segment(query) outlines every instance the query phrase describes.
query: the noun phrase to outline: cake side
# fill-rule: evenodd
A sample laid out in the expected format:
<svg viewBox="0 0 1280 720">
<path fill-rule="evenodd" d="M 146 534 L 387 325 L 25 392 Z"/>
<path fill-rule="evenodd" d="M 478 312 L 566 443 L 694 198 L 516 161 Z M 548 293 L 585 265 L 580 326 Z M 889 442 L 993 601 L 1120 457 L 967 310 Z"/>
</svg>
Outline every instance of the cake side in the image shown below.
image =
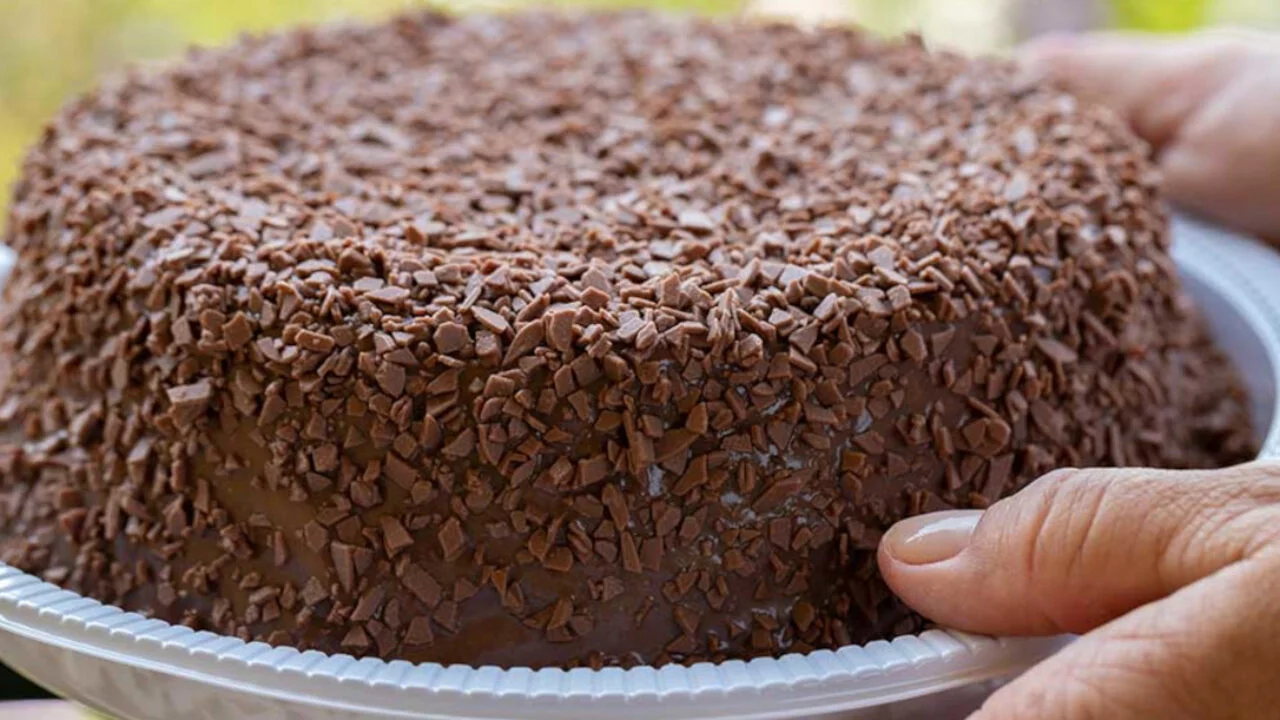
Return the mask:
<svg viewBox="0 0 1280 720">
<path fill-rule="evenodd" d="M 923 625 L 883 587 L 873 557 L 880 532 L 906 513 L 986 505 L 1053 467 L 1102 464 L 1201 467 L 1248 459 L 1253 451 L 1243 396 L 1176 283 L 1156 181 L 1140 144 L 1113 118 L 988 60 L 967 60 L 845 30 L 666 19 L 643 14 L 448 18 L 423 13 L 378 26 L 304 30 L 195 54 L 163 72 L 127 76 L 68 106 L 25 163 L 5 238 L 20 255 L 0 321 L 0 520 L 5 561 L 107 602 L 247 639 L 406 660 L 530 666 L 682 662 L 832 647 L 917 630 Z"/>
</svg>

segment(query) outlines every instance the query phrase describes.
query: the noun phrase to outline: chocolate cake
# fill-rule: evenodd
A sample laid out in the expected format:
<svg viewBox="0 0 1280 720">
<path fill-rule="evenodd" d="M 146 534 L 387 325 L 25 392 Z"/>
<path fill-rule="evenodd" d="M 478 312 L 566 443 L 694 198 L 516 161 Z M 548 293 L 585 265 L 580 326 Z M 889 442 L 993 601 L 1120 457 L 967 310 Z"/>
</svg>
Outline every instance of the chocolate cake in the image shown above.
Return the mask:
<svg viewBox="0 0 1280 720">
<path fill-rule="evenodd" d="M 466 17 L 414 14 L 380 25 L 308 29 L 253 39 L 110 82 L 64 108 L 26 159 L 4 235 L 19 257 L 0 312 L 0 524 L 4 561 L 97 599 L 198 628 L 295 647 L 412 660 L 530 667 L 685 662 L 835 647 L 919 630 L 924 622 L 891 596 L 876 573 L 874 552 L 883 529 L 909 513 L 986 505 L 1055 467 L 1092 464 L 1202 467 L 1244 460 L 1254 451 L 1243 396 L 1177 284 L 1156 178 L 1141 146 L 1115 118 L 993 60 L 971 60 L 853 31 L 661 18 L 648 15 Z"/>
</svg>

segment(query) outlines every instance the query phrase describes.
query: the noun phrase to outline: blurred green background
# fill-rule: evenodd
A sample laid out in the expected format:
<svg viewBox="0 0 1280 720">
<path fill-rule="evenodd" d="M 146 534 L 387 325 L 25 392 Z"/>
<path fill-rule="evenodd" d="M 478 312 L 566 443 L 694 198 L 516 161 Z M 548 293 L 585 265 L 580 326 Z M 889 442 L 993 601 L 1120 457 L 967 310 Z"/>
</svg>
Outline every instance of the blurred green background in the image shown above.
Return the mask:
<svg viewBox="0 0 1280 720">
<path fill-rule="evenodd" d="M 412 0 L 0 0 L 0 209 L 4 204 L 24 148 L 37 136 L 43 124 L 69 96 L 90 86 L 96 78 L 128 63 L 172 56 L 188 44 L 220 44 L 243 32 L 255 32 L 300 22 L 325 22 L 347 17 L 374 18 L 423 3 Z M 1280 28 L 1280 0 L 656 0 L 649 5 L 706 14 L 751 13 L 816 21 L 859 22 L 881 32 L 920 31 L 933 43 L 974 51 L 997 51 L 1038 32 L 1110 26 L 1175 31 L 1216 23 Z M 525 0 L 446 0 L 436 5 L 459 11 L 510 8 L 528 4 Z M 553 4 L 598 7 L 647 4 L 633 0 L 552 0 Z"/>
</svg>

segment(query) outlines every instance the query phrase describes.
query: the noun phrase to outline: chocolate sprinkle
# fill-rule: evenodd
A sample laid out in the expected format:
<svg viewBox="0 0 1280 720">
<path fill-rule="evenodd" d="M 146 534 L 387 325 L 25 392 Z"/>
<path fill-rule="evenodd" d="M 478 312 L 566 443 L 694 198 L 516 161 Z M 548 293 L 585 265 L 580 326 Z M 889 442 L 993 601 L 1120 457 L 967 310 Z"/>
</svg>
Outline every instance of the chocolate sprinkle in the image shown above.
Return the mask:
<svg viewBox="0 0 1280 720">
<path fill-rule="evenodd" d="M 1180 291 L 1168 253 L 1169 234 L 1146 151 L 1113 116 L 1019 77 L 1006 63 L 927 53 L 916 40 L 882 41 L 852 30 L 659 18 L 650 14 L 446 16 L 421 12 L 380 25 L 305 29 L 192 53 L 181 64 L 115 79 L 65 108 L 26 159 L 4 238 L 20 255 L 0 312 L 0 526 L 4 561 L 105 602 L 211 631 L 324 651 L 449 663 L 591 667 L 749 657 L 840 646 L 923 628 L 876 575 L 874 551 L 884 529 L 907 513 L 987 505 L 1055 466 L 1110 464 L 1203 467 L 1247 459 L 1254 450 L 1240 387 Z"/>
</svg>

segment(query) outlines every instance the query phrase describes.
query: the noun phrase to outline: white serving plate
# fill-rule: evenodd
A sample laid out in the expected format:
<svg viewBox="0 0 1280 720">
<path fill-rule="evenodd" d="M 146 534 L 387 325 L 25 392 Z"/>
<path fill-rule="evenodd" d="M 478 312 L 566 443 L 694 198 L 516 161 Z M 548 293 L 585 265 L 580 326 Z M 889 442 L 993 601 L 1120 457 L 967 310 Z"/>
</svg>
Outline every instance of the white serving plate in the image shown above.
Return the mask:
<svg viewBox="0 0 1280 720">
<path fill-rule="evenodd" d="M 892 720 L 963 717 L 999 684 L 1048 655 L 1069 640 L 1062 638 L 1019 639 L 983 637 L 941 630 L 833 650 L 725 663 L 592 671 L 421 664 L 298 651 L 175 626 L 101 604 L 0 563 L 0 659 L 49 689 L 120 720 L 247 720 L 367 718 L 583 720 L 657 718 L 859 718 Z M 1263 434 L 1263 456 L 1280 455 L 1280 410 L 1275 403 L 1280 380 L 1280 256 L 1255 243 L 1182 218 L 1175 222 L 1175 256 L 1189 291 L 1198 301 L 1221 345 L 1231 354 L 1251 388 L 1255 421 Z M 0 280 L 13 260 L 0 257 Z"/>
</svg>

